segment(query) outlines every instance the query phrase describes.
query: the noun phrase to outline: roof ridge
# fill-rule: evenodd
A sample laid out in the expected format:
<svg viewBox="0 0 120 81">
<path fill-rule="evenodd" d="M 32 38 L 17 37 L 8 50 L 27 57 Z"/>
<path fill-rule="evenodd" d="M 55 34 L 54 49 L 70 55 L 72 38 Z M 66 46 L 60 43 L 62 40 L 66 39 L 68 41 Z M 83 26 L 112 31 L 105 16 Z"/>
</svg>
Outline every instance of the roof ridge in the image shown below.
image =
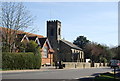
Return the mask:
<svg viewBox="0 0 120 81">
<path fill-rule="evenodd" d="M 60 40 L 62 41 L 71 47 L 74 48 L 82 50 L 81 48 L 74 44 L 66 40 L 62 40 L 64 39 Z"/>
<path fill-rule="evenodd" d="M 34 35 L 41 38 L 44 37 L 44 36 L 36 34 L 30 33 L 31 32 L 27 32 L 20 30 L 16 30 L 17 31 L 17 34 L 27 34 Z M 1 27 L 0 28 L 0 29 L 9 29 L 11 28 Z M 10 29 L 13 31 L 15 31 L 14 29 Z M 4 30 L 4 31 L 5 31 L 6 30 Z"/>
</svg>

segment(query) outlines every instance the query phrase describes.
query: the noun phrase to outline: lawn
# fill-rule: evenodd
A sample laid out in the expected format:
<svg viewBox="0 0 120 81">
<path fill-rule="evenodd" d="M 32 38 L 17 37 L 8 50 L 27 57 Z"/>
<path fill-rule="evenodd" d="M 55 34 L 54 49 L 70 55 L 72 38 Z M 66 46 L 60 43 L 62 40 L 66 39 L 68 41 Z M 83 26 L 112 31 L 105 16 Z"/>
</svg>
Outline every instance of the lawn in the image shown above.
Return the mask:
<svg viewBox="0 0 120 81">
<path fill-rule="evenodd" d="M 94 81 L 120 81 L 120 77 L 116 76 L 116 79 L 114 79 L 114 74 L 110 73 L 104 73 L 100 74 L 100 76 L 95 77 Z"/>
</svg>

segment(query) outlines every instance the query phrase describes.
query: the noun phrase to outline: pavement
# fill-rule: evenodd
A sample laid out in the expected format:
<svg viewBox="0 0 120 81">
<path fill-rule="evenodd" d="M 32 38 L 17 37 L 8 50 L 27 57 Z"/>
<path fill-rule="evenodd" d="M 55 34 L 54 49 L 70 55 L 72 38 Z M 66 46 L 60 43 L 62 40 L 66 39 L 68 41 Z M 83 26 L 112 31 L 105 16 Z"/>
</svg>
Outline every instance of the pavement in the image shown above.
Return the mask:
<svg viewBox="0 0 120 81">
<path fill-rule="evenodd" d="M 56 69 L 55 66 L 46 66 L 48 67 L 43 66 L 39 69 L 35 69 L 23 70 L 12 70 L 0 71 L 0 73 L 9 73 L 18 72 L 16 73 L 21 72 L 28 72 L 41 71 L 46 71 L 59 70 L 63 70 L 76 69 L 84 69 L 82 68 L 68 68 L 60 69 Z M 102 68 L 107 68 L 105 67 L 99 67 Z M 93 66 L 92 68 L 94 68 Z"/>
<path fill-rule="evenodd" d="M 31 69 L 27 70 L 12 70 L 0 71 L 0 73 L 12 73 L 15 72 L 13 73 L 17 72 L 15 73 L 22 72 L 28 72 L 41 71 L 46 71 L 57 70 L 59 70 L 54 68 L 56 67 L 50 66 L 48 67 L 42 67 L 39 69 L 33 69 L 29 70 Z"/>
<path fill-rule="evenodd" d="M 60 70 L 65 70 L 74 69 L 78 69 L 78 68 L 67 68 L 61 69 L 57 69 L 53 66 L 48 66 L 46 67 L 44 66 L 39 69 L 35 69 L 23 70 L 12 70 L 0 71 L 0 73 L 11 73 L 15 72 L 13 73 L 17 72 L 15 73 L 22 72 L 28 72 L 41 71 L 47 71 Z M 79 69 L 83 69 L 84 68 L 80 68 Z"/>
<path fill-rule="evenodd" d="M 5 79 L 0 81 L 94 81 L 90 79 L 80 79 L 78 80 L 74 79 L 68 80 L 70 79 L 21 79 L 23 80 L 19 79 L 11 79 L 7 80 L 9 79 Z"/>
</svg>

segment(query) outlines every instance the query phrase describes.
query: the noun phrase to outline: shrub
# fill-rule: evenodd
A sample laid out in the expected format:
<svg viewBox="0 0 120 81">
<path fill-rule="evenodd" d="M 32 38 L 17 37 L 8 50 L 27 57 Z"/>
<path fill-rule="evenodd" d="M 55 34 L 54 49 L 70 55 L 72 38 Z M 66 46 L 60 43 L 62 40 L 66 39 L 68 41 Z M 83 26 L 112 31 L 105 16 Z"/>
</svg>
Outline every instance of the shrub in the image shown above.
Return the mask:
<svg viewBox="0 0 120 81">
<path fill-rule="evenodd" d="M 38 65 L 41 66 L 41 54 L 40 54 L 40 48 L 39 45 L 35 41 L 30 41 L 27 43 L 27 46 L 25 50 L 26 50 L 26 52 L 33 52 L 36 57 L 34 58 L 36 60 L 34 61 L 35 62 L 34 65 L 35 67 L 34 68 L 36 68 L 36 69 L 39 68 Z M 36 61 L 39 61 L 39 62 L 36 62 Z M 39 57 L 37 57 L 38 55 Z M 39 60 L 37 60 L 38 58 Z M 40 62 L 40 63 L 39 62 Z"/>
<path fill-rule="evenodd" d="M 24 43 L 18 43 L 21 45 L 18 45 L 18 47 L 21 52 L 19 53 L 15 53 L 3 52 L 2 55 L 2 68 L 5 69 L 39 69 L 41 65 L 41 58 L 40 49 L 37 43 L 33 41 L 31 41 L 27 43 L 22 42 Z M 25 52 L 27 53 L 22 53 Z"/>
<path fill-rule="evenodd" d="M 25 53 L 13 53 L 3 52 L 2 55 L 2 68 L 5 69 L 39 69 L 41 65 L 41 58 L 40 54 L 36 55 L 33 55 L 35 54 L 31 52 Z"/>
</svg>

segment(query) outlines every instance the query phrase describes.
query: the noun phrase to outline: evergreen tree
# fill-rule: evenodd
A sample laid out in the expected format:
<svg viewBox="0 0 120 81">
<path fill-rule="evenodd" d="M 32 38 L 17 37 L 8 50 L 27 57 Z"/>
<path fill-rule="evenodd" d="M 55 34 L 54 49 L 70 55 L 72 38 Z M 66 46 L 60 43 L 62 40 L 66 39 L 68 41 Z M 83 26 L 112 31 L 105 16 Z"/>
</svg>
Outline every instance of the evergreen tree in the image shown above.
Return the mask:
<svg viewBox="0 0 120 81">
<path fill-rule="evenodd" d="M 78 36 L 76 40 L 74 40 L 73 44 L 74 44 L 83 49 L 84 49 L 85 45 L 91 41 L 87 40 L 87 38 L 83 36 L 79 36 L 79 38 Z"/>
</svg>

